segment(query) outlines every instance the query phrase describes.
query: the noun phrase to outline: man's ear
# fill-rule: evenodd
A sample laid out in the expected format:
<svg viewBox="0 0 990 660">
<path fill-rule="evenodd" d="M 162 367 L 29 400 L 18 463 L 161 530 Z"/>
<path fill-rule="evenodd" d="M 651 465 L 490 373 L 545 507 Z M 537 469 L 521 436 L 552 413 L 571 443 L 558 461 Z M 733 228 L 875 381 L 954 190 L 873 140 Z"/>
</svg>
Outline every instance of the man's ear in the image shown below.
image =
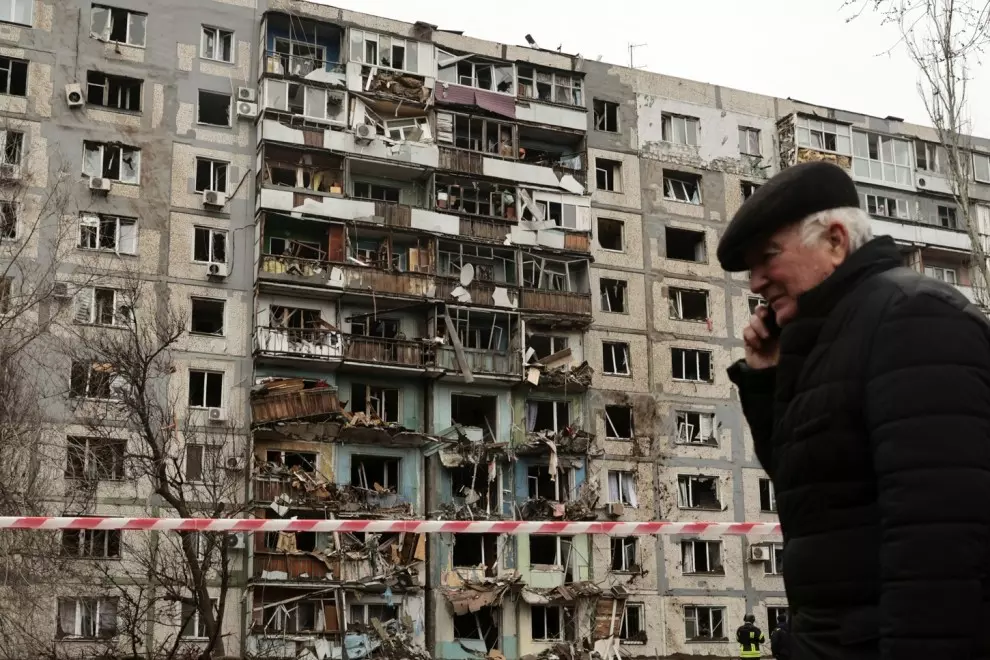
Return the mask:
<svg viewBox="0 0 990 660">
<path fill-rule="evenodd" d="M 826 230 L 825 237 L 836 265 L 845 260 L 849 253 L 850 240 L 848 232 L 845 226 L 840 222 L 831 222 Z"/>
</svg>

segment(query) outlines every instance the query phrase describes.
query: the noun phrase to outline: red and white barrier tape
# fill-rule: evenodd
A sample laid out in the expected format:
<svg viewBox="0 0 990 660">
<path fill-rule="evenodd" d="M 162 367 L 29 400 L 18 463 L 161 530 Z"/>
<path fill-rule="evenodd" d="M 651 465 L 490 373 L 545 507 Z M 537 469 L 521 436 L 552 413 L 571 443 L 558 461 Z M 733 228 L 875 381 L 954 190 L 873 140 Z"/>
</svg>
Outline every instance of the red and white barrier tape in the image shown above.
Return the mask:
<svg viewBox="0 0 990 660">
<path fill-rule="evenodd" d="M 779 524 L 759 522 L 606 522 L 537 521 L 368 520 L 327 520 L 163 518 L 59 517 L 0 517 L 0 529 L 45 530 L 68 529 L 99 529 L 236 532 L 273 532 L 277 531 L 348 532 L 470 533 L 491 533 L 515 535 L 534 534 L 574 535 L 581 534 L 602 534 L 614 536 L 651 535 L 715 535 L 719 536 L 770 535 L 780 534 Z"/>
</svg>

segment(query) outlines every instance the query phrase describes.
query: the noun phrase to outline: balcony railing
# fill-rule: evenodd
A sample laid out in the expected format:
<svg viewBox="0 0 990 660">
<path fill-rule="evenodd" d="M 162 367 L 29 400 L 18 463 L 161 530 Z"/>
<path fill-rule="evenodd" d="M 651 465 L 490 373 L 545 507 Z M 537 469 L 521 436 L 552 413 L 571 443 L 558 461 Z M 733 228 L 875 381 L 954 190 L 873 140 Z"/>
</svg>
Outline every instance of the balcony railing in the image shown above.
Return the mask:
<svg viewBox="0 0 990 660">
<path fill-rule="evenodd" d="M 345 69 L 344 64 L 326 61 L 321 58 L 315 58 L 276 52 L 268 50 L 265 54 L 265 73 L 278 75 L 297 76 L 304 77 L 316 70 L 343 73 Z"/>
<path fill-rule="evenodd" d="M 384 294 L 390 294 L 420 297 L 435 297 L 435 277 L 431 274 L 412 272 L 397 272 L 385 271 L 374 268 L 349 266 L 345 270 L 345 284 L 346 288 L 364 290 Z"/>
<path fill-rule="evenodd" d="M 583 252 L 590 252 L 590 234 L 586 233 L 566 232 L 564 236 L 564 248 L 568 250 Z"/>
<path fill-rule="evenodd" d="M 411 213 L 412 207 L 408 205 L 404 205 L 392 202 L 375 201 L 375 215 L 384 219 L 385 226 L 406 227 L 411 227 Z"/>
<path fill-rule="evenodd" d="M 348 360 L 377 363 L 400 366 L 417 367 L 425 366 L 424 361 L 423 343 L 415 341 L 400 339 L 374 337 L 350 334 L 344 336 L 344 358 Z"/>
<path fill-rule="evenodd" d="M 574 293 L 525 288 L 520 291 L 520 309 L 535 311 L 585 316 L 591 316 L 592 312 L 591 293 Z"/>
<path fill-rule="evenodd" d="M 473 239 L 490 240 L 503 244 L 507 236 L 511 231 L 514 222 L 502 221 L 496 221 L 460 216 L 460 235 L 470 237 Z"/>
<path fill-rule="evenodd" d="M 254 561 L 254 578 L 264 580 L 301 580 L 324 581 L 330 578 L 340 578 L 340 560 L 333 559 L 321 560 L 309 554 L 299 554 L 277 553 L 273 550 L 256 550 Z"/>
<path fill-rule="evenodd" d="M 517 353 L 499 352 L 477 349 L 464 349 L 463 354 L 468 366 L 473 373 L 501 376 L 509 376 L 516 377 L 521 375 L 521 358 Z M 448 346 L 438 348 L 437 355 L 438 366 L 451 371 L 460 371 L 460 366 L 453 348 Z"/>
<path fill-rule="evenodd" d="M 440 146 L 439 149 L 439 169 L 477 175 L 483 175 L 483 162 L 484 154 L 477 152 Z"/>
<path fill-rule="evenodd" d="M 335 330 L 282 328 L 258 326 L 255 335 L 255 351 L 266 355 L 296 357 L 323 360 L 340 359 L 343 354 L 340 333 Z"/>
<path fill-rule="evenodd" d="M 257 424 L 334 414 L 342 410 L 336 389 L 329 387 L 323 387 L 251 398 L 252 416 L 253 423 Z"/>
<path fill-rule="evenodd" d="M 332 265 L 328 262 L 289 256 L 265 254 L 261 256 L 260 268 L 261 272 L 276 275 L 285 274 L 306 277 L 321 276 L 325 278 L 329 272 Z"/>
</svg>

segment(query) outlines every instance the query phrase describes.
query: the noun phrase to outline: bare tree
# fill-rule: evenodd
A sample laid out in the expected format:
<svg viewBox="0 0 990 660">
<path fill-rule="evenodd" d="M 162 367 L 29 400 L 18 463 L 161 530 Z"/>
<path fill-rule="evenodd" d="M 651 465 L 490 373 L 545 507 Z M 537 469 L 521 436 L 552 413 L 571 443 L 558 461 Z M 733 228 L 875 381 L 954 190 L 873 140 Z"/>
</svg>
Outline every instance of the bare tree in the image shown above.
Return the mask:
<svg viewBox="0 0 990 660">
<path fill-rule="evenodd" d="M 971 203 L 970 186 L 973 176 L 973 159 L 970 137 L 972 130 L 968 107 L 969 101 L 967 90 L 971 68 L 990 41 L 990 3 L 986 0 L 845 0 L 844 7 L 855 10 L 851 20 L 868 10 L 879 15 L 883 23 L 897 25 L 901 37 L 891 50 L 903 45 L 919 72 L 918 91 L 941 146 L 939 166 L 950 182 L 952 196 L 958 207 L 969 236 L 979 285 L 976 289 L 979 303 L 985 308 L 990 308 L 990 266 L 988 258 L 990 227 L 981 227 Z"/>
</svg>

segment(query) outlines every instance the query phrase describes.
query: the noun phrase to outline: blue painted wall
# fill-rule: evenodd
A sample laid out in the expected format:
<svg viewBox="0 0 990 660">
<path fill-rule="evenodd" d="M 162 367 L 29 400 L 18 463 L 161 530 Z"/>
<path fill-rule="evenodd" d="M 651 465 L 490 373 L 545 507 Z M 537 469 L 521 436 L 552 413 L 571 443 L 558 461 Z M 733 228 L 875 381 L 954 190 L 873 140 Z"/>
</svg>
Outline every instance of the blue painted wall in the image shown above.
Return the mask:
<svg viewBox="0 0 990 660">
<path fill-rule="evenodd" d="M 433 412 L 434 420 L 432 432 L 438 433 L 452 426 L 451 415 L 451 394 L 488 395 L 498 396 L 496 442 L 509 442 L 512 425 L 512 413 L 511 390 L 506 387 L 489 387 L 472 384 L 448 383 L 437 382 L 434 389 Z"/>
<path fill-rule="evenodd" d="M 348 402 L 347 410 L 351 410 L 350 400 L 352 396 L 352 384 L 358 383 L 370 386 L 399 389 L 399 421 L 404 427 L 422 432 L 425 423 L 424 416 L 424 398 L 426 389 L 422 380 L 415 381 L 384 378 L 373 374 L 361 375 L 346 373 L 338 373 L 336 379 L 340 400 Z"/>
<path fill-rule="evenodd" d="M 350 483 L 353 456 L 384 456 L 400 458 L 399 469 L 399 495 L 403 500 L 414 504 L 414 511 L 421 516 L 423 509 L 422 485 L 419 478 L 422 473 L 422 457 L 419 449 L 380 447 L 382 446 L 354 444 L 350 445 L 340 445 L 335 452 L 336 465 L 335 472 L 337 479 L 337 483 L 344 484 Z"/>
<path fill-rule="evenodd" d="M 341 63 L 341 45 L 343 34 L 343 28 L 326 23 L 316 24 L 315 31 L 312 23 L 304 25 L 297 19 L 289 19 L 281 15 L 275 20 L 269 19 L 267 27 L 266 42 L 266 50 L 275 51 L 275 38 L 284 38 L 325 47 L 327 68 L 328 72 L 334 63 Z M 284 23 L 290 20 L 292 21 L 291 28 Z"/>
</svg>

